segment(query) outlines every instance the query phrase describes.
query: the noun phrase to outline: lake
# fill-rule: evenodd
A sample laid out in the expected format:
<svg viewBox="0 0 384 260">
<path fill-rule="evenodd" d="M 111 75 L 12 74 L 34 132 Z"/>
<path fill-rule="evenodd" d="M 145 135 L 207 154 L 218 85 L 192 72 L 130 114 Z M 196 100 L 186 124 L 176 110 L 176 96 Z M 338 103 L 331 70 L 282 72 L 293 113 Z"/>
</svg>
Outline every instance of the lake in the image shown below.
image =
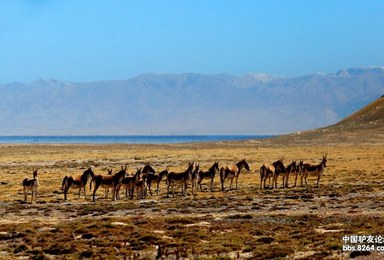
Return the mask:
<svg viewBox="0 0 384 260">
<path fill-rule="evenodd" d="M 139 144 L 154 144 L 177 143 L 209 142 L 228 141 L 233 141 L 265 138 L 272 137 L 269 135 L 106 135 L 88 136 L 82 135 L 84 136 L 0 136 L 0 144 L 30 144 L 34 143 L 41 144 L 76 144 L 80 143 L 95 144 L 111 144 L 116 143 Z"/>
</svg>

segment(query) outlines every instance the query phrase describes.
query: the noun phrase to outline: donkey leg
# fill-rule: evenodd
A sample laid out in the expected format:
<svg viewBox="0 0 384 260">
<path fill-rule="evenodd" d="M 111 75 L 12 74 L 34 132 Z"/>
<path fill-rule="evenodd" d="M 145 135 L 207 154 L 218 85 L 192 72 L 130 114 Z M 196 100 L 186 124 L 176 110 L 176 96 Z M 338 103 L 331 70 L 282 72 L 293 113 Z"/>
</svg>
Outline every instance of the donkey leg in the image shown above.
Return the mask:
<svg viewBox="0 0 384 260">
<path fill-rule="evenodd" d="M 85 200 L 86 198 L 86 193 L 85 184 L 83 187 L 84 194 Z"/>
<path fill-rule="evenodd" d="M 95 185 L 93 193 L 93 202 L 95 202 L 95 198 L 96 192 L 100 185 L 100 183 L 95 182 Z"/>
<path fill-rule="evenodd" d="M 170 183 L 168 181 L 167 188 L 167 197 L 169 197 L 169 193 Z"/>
<path fill-rule="evenodd" d="M 151 187 L 151 183 L 153 182 L 150 181 L 147 187 L 151 196 L 153 196 L 152 194 Z"/>
<path fill-rule="evenodd" d="M 66 188 L 64 188 L 64 199 L 66 202 L 67 198 L 67 193 L 68 189 Z"/>
</svg>

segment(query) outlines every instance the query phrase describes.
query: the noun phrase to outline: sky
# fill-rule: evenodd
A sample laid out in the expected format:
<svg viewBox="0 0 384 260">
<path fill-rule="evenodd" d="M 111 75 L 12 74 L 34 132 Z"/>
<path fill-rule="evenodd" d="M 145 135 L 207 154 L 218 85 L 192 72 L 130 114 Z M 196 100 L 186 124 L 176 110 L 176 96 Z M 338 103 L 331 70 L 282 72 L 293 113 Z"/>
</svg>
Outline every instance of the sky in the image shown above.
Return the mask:
<svg viewBox="0 0 384 260">
<path fill-rule="evenodd" d="M 41 78 L 80 82 L 128 79 L 144 73 L 184 73 L 188 72 L 209 74 L 222 73 L 241 75 L 249 73 L 267 73 L 282 76 L 298 76 L 317 72 L 330 73 L 346 68 L 384 65 L 384 1 L 376 0 L 321 0 L 316 1 L 296 0 L 193 0 L 109 0 L 0 0 L 0 84 L 17 81 L 28 82 Z"/>
</svg>

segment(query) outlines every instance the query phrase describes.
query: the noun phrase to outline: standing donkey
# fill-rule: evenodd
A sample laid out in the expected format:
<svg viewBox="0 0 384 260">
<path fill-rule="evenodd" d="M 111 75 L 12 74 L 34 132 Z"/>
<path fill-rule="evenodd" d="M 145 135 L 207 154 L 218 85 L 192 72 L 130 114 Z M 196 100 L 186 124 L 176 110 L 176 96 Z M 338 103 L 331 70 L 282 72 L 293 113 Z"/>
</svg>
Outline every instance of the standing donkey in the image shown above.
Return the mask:
<svg viewBox="0 0 384 260">
<path fill-rule="evenodd" d="M 33 169 L 33 179 L 25 178 L 23 181 L 23 185 L 24 201 L 27 202 L 27 198 L 28 190 L 30 190 L 32 194 L 31 202 L 33 202 L 34 197 L 36 201 L 39 182 L 37 177 L 38 173 L 38 169 Z"/>
<path fill-rule="evenodd" d="M 75 177 L 70 176 L 66 176 L 63 178 L 62 185 L 62 190 L 64 194 L 64 200 L 67 200 L 67 195 L 68 191 L 71 187 L 79 190 L 78 198 L 80 198 L 81 190 L 83 189 L 85 199 L 86 197 L 86 185 L 88 181 L 89 178 L 94 176 L 94 173 L 91 166 L 87 170 L 85 170 L 81 176 L 73 176 Z"/>
<path fill-rule="evenodd" d="M 224 183 L 226 179 L 230 179 L 231 181 L 230 185 L 230 189 L 232 189 L 232 184 L 234 177 L 236 181 L 236 189 L 238 189 L 238 178 L 242 169 L 244 168 L 248 171 L 250 171 L 250 169 L 248 163 L 247 164 L 246 159 L 244 159 L 240 161 L 235 165 L 228 165 L 220 168 L 220 176 L 222 191 L 224 191 Z"/>
<path fill-rule="evenodd" d="M 285 171 L 285 168 L 283 163 L 283 159 L 280 159 L 271 164 L 264 163 L 260 168 L 260 189 L 266 189 L 266 181 L 267 177 L 269 179 L 269 183 L 270 185 L 270 180 L 272 177 L 272 187 L 276 187 L 277 189 L 277 176 Z M 269 184 L 268 186 L 269 189 Z"/>
<path fill-rule="evenodd" d="M 198 174 L 198 179 L 197 183 L 200 187 L 200 191 L 202 191 L 202 184 L 201 184 L 204 178 L 208 178 L 211 180 L 210 183 L 210 191 L 213 192 L 213 184 L 214 178 L 216 174 L 219 170 L 219 166 L 218 161 L 214 161 L 216 162 L 210 167 L 208 171 L 204 171 L 200 170 Z"/>
<path fill-rule="evenodd" d="M 174 185 L 177 184 L 181 184 L 182 186 L 183 195 L 186 196 L 187 192 L 187 187 L 190 182 L 191 182 L 192 178 L 192 172 L 194 168 L 194 162 L 189 162 L 189 165 L 186 171 L 180 173 L 172 172 L 168 173 L 167 180 L 167 197 L 169 197 L 169 189 L 172 185 L 172 191 L 173 197 L 175 197 L 174 192 Z"/>
<path fill-rule="evenodd" d="M 126 175 L 127 166 L 124 167 L 122 166 L 120 171 L 112 175 L 97 175 L 93 176 L 91 181 L 90 184 L 90 190 L 92 190 L 92 184 L 94 181 L 95 185 L 93 192 L 93 200 L 95 203 L 95 198 L 97 189 L 101 186 L 105 188 L 111 188 L 112 190 L 113 201 L 114 201 L 118 198 L 117 194 L 118 190 L 121 181 Z"/>
<path fill-rule="evenodd" d="M 319 184 L 320 178 L 324 171 L 326 167 L 327 159 L 327 155 L 324 155 L 323 154 L 321 163 L 316 165 L 308 163 L 304 163 L 303 165 L 302 172 L 301 181 L 301 185 L 303 185 L 303 178 L 304 178 L 306 186 L 308 186 L 307 179 L 308 175 L 313 176 L 317 176 L 317 183 L 316 187 L 319 187 Z"/>
</svg>

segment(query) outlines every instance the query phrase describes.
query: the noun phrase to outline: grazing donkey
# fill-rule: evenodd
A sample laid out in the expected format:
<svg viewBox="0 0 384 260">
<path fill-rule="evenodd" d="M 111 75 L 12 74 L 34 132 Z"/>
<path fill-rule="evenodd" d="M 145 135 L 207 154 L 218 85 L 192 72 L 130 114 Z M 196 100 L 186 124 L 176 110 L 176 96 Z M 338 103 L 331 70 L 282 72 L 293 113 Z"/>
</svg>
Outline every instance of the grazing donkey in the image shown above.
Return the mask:
<svg viewBox="0 0 384 260">
<path fill-rule="evenodd" d="M 285 169 L 283 162 L 283 158 L 271 164 L 264 163 L 260 168 L 260 189 L 266 189 L 266 180 L 268 177 L 269 181 L 269 185 L 271 177 L 273 179 L 272 184 L 272 188 L 276 183 L 276 189 L 277 187 L 277 180 L 275 183 L 275 178 L 277 179 L 277 178 L 278 174 L 282 173 L 286 170 Z"/>
<path fill-rule="evenodd" d="M 246 159 L 244 159 L 240 161 L 235 165 L 228 165 L 220 168 L 220 179 L 221 183 L 222 191 L 224 191 L 224 183 L 226 179 L 230 179 L 231 181 L 230 185 L 230 189 L 232 189 L 232 184 L 234 177 L 236 180 L 236 189 L 238 189 L 238 178 L 242 169 L 244 168 L 248 171 L 250 171 L 250 169 L 248 163 L 247 164 Z"/>
<path fill-rule="evenodd" d="M 124 167 L 122 166 L 121 170 L 118 172 L 112 175 L 106 175 L 108 176 L 102 175 L 97 175 L 93 176 L 91 181 L 90 184 L 90 190 L 92 190 L 92 184 L 94 181 L 95 185 L 93 192 L 93 200 L 95 203 L 95 197 L 97 189 L 101 186 L 101 187 L 106 188 L 112 188 L 112 192 L 113 200 L 114 202 L 117 198 L 117 191 L 121 181 L 126 175 L 126 171 L 127 167 L 126 166 Z"/>
<path fill-rule="evenodd" d="M 169 197 L 169 189 L 172 185 L 172 191 L 173 197 L 175 197 L 174 192 L 174 185 L 177 184 L 181 184 L 182 186 L 182 192 L 185 197 L 187 193 L 187 187 L 190 182 L 191 182 L 192 178 L 192 173 L 194 166 L 194 162 L 189 162 L 189 164 L 188 168 L 184 172 L 178 173 L 172 172 L 168 173 L 167 180 L 167 197 Z"/>
<path fill-rule="evenodd" d="M 317 176 L 317 183 L 316 187 L 319 187 L 319 184 L 320 178 L 326 167 L 327 159 L 327 155 L 324 155 L 323 154 L 321 163 L 316 165 L 308 163 L 304 163 L 303 166 L 302 174 L 301 179 L 301 185 L 304 177 L 306 186 L 308 186 L 307 179 L 308 175 L 315 176 Z"/>
<path fill-rule="evenodd" d="M 84 193 L 85 199 L 86 197 L 86 185 L 89 178 L 94 176 L 94 173 L 91 166 L 87 170 L 85 170 L 81 176 L 76 176 L 74 177 L 70 176 L 66 176 L 63 178 L 62 185 L 62 190 L 64 194 L 64 200 L 67 200 L 67 194 L 70 187 L 77 189 L 78 187 L 79 191 L 78 198 L 80 198 L 81 190 L 82 188 Z"/>
<path fill-rule="evenodd" d="M 30 190 L 32 195 L 31 202 L 33 202 L 34 197 L 36 201 L 37 197 L 37 194 L 39 183 L 37 176 L 38 174 L 38 169 L 33 169 L 33 179 L 25 178 L 22 183 L 23 187 L 24 199 L 25 202 L 27 202 L 27 198 L 28 190 Z"/>
<path fill-rule="evenodd" d="M 198 175 L 199 175 L 198 181 L 197 183 L 200 187 L 200 191 L 202 191 L 202 184 L 201 184 L 204 178 L 209 178 L 211 179 L 210 186 L 210 191 L 213 192 L 213 184 L 214 178 L 216 174 L 219 170 L 219 166 L 218 161 L 214 161 L 216 162 L 210 167 L 208 171 L 199 171 Z"/>
</svg>

